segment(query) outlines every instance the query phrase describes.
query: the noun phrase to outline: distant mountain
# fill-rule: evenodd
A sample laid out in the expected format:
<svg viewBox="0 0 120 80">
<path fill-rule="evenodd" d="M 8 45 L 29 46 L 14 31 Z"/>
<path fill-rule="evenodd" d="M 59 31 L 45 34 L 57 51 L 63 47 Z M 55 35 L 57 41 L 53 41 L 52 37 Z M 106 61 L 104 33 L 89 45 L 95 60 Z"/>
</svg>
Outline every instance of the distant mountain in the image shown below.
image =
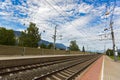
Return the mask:
<svg viewBox="0 0 120 80">
<path fill-rule="evenodd" d="M 56 43 L 56 48 L 57 48 L 65 50 L 66 48 L 66 46 L 65 45 L 60 43 Z"/>
<path fill-rule="evenodd" d="M 60 49 L 65 50 L 66 48 L 67 47 L 63 44 L 61 43 L 57 43 L 55 44 L 57 49 Z M 45 40 L 40 40 L 38 43 L 39 45 L 43 43 L 43 44 L 48 45 L 51 43 L 53 43 Z M 14 33 L 16 37 L 20 37 L 21 33 L 20 31 L 14 31 Z"/>
<path fill-rule="evenodd" d="M 43 44 L 48 45 L 52 42 L 50 42 L 45 40 L 40 40 L 38 43 L 39 45 L 43 43 Z"/>
<path fill-rule="evenodd" d="M 22 34 L 21 33 L 20 31 L 14 31 L 15 36 L 18 37 Z"/>
<path fill-rule="evenodd" d="M 66 46 L 64 44 L 60 43 L 56 43 L 55 45 L 57 49 L 60 49 L 65 50 L 66 48 Z M 43 44 L 48 45 L 51 43 L 53 43 L 45 40 L 40 40 L 42 41 L 39 41 L 38 45 L 39 43 L 39 45 L 43 43 Z"/>
</svg>

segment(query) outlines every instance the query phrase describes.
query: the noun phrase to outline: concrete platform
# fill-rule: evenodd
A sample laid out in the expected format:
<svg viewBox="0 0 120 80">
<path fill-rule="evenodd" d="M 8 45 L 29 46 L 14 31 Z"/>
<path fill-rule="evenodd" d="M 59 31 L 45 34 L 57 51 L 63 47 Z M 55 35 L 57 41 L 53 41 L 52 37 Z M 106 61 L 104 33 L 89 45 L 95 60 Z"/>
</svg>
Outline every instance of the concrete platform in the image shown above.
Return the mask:
<svg viewBox="0 0 120 80">
<path fill-rule="evenodd" d="M 120 61 L 114 62 L 114 60 L 107 56 L 104 56 L 102 57 L 93 63 L 87 70 L 84 74 L 83 73 L 81 77 L 81 75 L 76 78 L 76 80 L 120 80 Z M 48 57 L 49 56 L 49 57 L 64 56 L 68 56 L 68 55 L 43 55 L 45 56 L 16 56 L 6 57 L 4 56 L 0 57 L 0 60 L 17 59 L 26 58 L 33 58 L 44 57 Z M 69 55 L 69 56 L 71 56 L 73 55 Z M 77 54 L 76 56 L 78 56 Z"/>
<path fill-rule="evenodd" d="M 49 57 L 54 57 L 67 56 L 73 56 L 84 55 L 82 54 L 68 54 L 64 55 L 31 55 L 27 56 L 29 55 L 21 56 L 18 55 L 14 56 L 16 55 L 12 56 L 0 56 L 0 60 L 5 60 L 18 59 L 23 59 L 32 58 L 36 58 Z M 89 55 L 89 54 L 88 53 L 88 55 Z"/>
<path fill-rule="evenodd" d="M 102 76 L 101 80 L 120 80 L 120 62 L 119 61 L 115 62 L 114 61 L 114 60 L 107 56 L 104 56 L 104 61 L 103 59 L 104 63 L 103 61 L 104 65 L 103 72 L 103 78 Z"/>
<path fill-rule="evenodd" d="M 100 80 L 101 78 L 101 72 L 102 68 L 103 56 L 101 57 L 96 61 L 89 67 L 88 66 L 87 70 L 84 71 L 83 74 L 82 74 L 75 79 L 76 80 Z"/>
<path fill-rule="evenodd" d="M 90 68 L 89 68 L 81 75 L 76 78 L 76 80 L 120 80 L 120 61 L 114 62 L 114 60 L 107 56 L 103 56 L 90 66 Z"/>
</svg>

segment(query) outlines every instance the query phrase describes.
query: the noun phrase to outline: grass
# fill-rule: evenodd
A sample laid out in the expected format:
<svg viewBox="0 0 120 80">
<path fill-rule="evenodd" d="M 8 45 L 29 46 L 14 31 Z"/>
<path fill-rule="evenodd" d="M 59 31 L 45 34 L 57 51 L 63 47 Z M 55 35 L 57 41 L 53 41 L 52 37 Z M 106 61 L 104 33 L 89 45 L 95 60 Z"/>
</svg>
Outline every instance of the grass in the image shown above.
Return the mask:
<svg viewBox="0 0 120 80">
<path fill-rule="evenodd" d="M 113 59 L 114 59 L 114 56 L 108 56 Z M 120 60 L 120 56 L 118 56 L 118 60 Z"/>
</svg>

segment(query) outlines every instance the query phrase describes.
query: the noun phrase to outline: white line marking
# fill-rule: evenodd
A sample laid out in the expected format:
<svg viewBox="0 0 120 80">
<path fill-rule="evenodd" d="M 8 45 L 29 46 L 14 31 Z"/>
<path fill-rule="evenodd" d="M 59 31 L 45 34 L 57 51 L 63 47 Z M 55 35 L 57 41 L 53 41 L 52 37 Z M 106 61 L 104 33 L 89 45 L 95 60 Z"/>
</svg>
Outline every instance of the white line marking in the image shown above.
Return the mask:
<svg viewBox="0 0 120 80">
<path fill-rule="evenodd" d="M 101 76 L 101 80 L 104 80 L 104 55 L 103 58 L 102 69 Z"/>
</svg>

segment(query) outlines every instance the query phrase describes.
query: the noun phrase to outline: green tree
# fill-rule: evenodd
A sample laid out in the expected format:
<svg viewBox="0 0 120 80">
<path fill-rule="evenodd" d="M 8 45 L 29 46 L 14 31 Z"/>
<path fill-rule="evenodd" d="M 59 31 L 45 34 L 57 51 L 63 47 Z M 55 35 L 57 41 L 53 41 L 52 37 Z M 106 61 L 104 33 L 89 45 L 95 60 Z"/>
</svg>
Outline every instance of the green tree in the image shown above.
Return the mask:
<svg viewBox="0 0 120 80">
<path fill-rule="evenodd" d="M 118 50 L 118 54 L 120 57 L 120 52 Z"/>
<path fill-rule="evenodd" d="M 48 49 L 52 49 L 53 47 L 53 43 L 50 43 L 47 47 Z"/>
<path fill-rule="evenodd" d="M 113 55 L 113 50 L 112 49 L 108 49 L 106 52 L 106 55 L 113 56 L 114 54 Z"/>
<path fill-rule="evenodd" d="M 20 45 L 28 47 L 38 47 L 38 43 L 40 40 L 40 35 L 38 30 L 39 30 L 36 26 L 36 24 L 31 22 L 30 23 L 30 24 L 28 28 L 26 28 L 28 29 L 23 32 L 22 33 L 20 37 Z"/>
<path fill-rule="evenodd" d="M 5 45 L 15 45 L 16 42 L 15 39 L 14 31 L 12 30 L 8 30 L 5 28 L 1 27 L 0 30 L 0 44 Z"/>
<path fill-rule="evenodd" d="M 42 48 L 46 49 L 47 47 L 43 42 L 40 46 L 40 48 Z"/>
<path fill-rule="evenodd" d="M 72 41 L 70 43 L 70 50 L 73 51 L 80 51 L 79 47 L 76 42 L 76 40 Z"/>
<path fill-rule="evenodd" d="M 82 52 L 85 52 L 85 49 L 83 45 Z"/>
</svg>

